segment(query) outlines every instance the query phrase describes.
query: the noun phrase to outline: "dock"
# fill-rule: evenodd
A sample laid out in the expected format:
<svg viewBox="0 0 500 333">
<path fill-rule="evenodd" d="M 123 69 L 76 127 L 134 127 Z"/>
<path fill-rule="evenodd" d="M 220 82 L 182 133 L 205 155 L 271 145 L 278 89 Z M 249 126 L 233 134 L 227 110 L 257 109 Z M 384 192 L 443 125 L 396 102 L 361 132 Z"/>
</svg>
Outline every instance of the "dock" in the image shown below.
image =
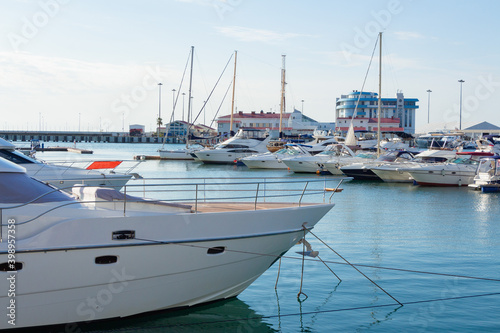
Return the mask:
<svg viewBox="0 0 500 333">
<path fill-rule="evenodd" d="M 57 147 L 43 147 L 45 148 L 39 147 L 35 148 L 35 151 L 40 152 L 70 152 L 82 154 L 93 154 L 92 150 L 83 149 L 71 147 L 61 147 L 55 146 Z M 30 153 L 30 149 L 23 148 L 19 151 L 26 152 Z"/>
<path fill-rule="evenodd" d="M 135 155 L 134 158 L 134 160 L 169 160 L 165 158 L 161 158 L 159 155 Z"/>
</svg>

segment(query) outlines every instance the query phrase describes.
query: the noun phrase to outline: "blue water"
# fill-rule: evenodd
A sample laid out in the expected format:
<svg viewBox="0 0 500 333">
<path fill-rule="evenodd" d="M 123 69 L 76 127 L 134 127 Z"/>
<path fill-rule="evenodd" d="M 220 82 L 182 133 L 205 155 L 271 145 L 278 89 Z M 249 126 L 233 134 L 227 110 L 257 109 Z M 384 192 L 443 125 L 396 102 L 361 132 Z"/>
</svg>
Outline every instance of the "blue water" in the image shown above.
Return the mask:
<svg viewBox="0 0 500 333">
<path fill-rule="evenodd" d="M 282 260 L 278 289 L 274 289 L 278 270 L 278 262 L 237 298 L 184 310 L 160 312 L 128 318 L 78 326 L 82 331 L 119 332 L 348 332 L 360 331 L 381 332 L 500 332 L 500 195 L 494 193 L 486 194 L 463 188 L 430 188 L 404 184 L 392 184 L 377 182 L 350 181 L 342 184 L 343 192 L 334 194 L 335 206 L 314 229 L 314 233 L 349 262 L 363 266 L 357 266 L 364 274 L 393 297 L 389 296 L 310 234 L 306 237 L 330 268 L 341 278 L 341 282 L 317 259 L 305 263 L 302 291 L 308 296 L 296 297 L 300 289 L 301 261 L 295 252 L 303 250 L 301 246 L 294 246 Z M 133 170 L 146 177 L 295 177 L 288 171 L 257 171 L 235 166 L 211 166 L 185 161 L 145 161 Z M 37 158 L 49 160 L 109 159 L 130 159 L 135 155 L 157 155 L 158 144 L 116 144 L 78 143 L 77 147 L 95 150 L 93 155 L 49 152 L 37 154 Z"/>
</svg>

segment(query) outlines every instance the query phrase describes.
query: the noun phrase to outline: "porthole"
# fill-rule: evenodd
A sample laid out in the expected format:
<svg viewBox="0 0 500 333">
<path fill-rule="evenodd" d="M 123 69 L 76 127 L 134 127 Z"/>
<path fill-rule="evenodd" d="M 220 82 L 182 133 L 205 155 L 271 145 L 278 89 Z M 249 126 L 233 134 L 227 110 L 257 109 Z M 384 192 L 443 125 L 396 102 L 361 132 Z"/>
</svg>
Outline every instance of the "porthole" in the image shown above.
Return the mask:
<svg viewBox="0 0 500 333">
<path fill-rule="evenodd" d="M 98 264 L 109 264 L 116 263 L 118 259 L 118 257 L 113 255 L 107 255 L 103 256 L 100 256 L 95 258 L 95 263 Z"/>
<path fill-rule="evenodd" d="M 207 250 L 207 254 L 210 255 L 214 255 L 221 254 L 225 252 L 226 247 L 222 246 L 217 246 L 219 247 L 212 247 Z"/>
<path fill-rule="evenodd" d="M 0 270 L 1 272 L 18 271 L 22 269 L 23 269 L 23 263 L 19 262 L 11 263 L 5 262 L 0 264 Z"/>
</svg>

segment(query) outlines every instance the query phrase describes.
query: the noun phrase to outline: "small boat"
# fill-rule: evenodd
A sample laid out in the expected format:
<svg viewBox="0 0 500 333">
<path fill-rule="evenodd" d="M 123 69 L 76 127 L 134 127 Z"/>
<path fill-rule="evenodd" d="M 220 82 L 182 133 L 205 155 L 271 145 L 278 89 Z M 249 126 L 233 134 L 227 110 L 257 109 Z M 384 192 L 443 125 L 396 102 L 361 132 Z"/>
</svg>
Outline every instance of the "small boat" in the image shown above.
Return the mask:
<svg viewBox="0 0 500 333">
<path fill-rule="evenodd" d="M 299 156 L 308 156 L 312 155 L 307 151 L 307 146 L 303 145 L 295 144 L 286 144 L 283 149 L 277 151 L 273 153 L 269 152 L 261 154 L 257 154 L 242 158 L 240 161 L 244 164 L 251 169 L 287 169 L 287 167 L 283 161 L 287 159 L 293 158 Z"/>
<path fill-rule="evenodd" d="M 130 185 L 121 193 L 111 188 L 85 186 L 73 187 L 72 196 L 27 176 L 24 168 L 0 157 L 0 205 L 2 212 L 0 231 L 0 273 L 6 281 L 0 284 L 0 307 L 7 310 L 7 317 L 0 321 L 0 329 L 22 328 L 83 322 L 130 316 L 146 312 L 192 306 L 234 297 L 242 292 L 313 228 L 332 207 L 332 203 L 300 203 L 306 187 L 296 181 L 288 182 L 297 195 L 295 202 L 274 202 L 251 183 L 240 181 L 232 184 L 206 179 L 198 183 L 164 184 L 166 200 L 161 199 L 157 183 Z M 129 193 L 142 193 L 147 185 L 151 186 L 155 200 L 130 195 Z M 289 197 L 289 193 L 283 194 L 283 180 L 274 185 L 273 196 Z M 198 184 L 203 194 L 206 189 L 218 198 L 211 200 L 198 192 Z M 239 194 L 245 187 L 254 191 L 251 196 Z M 272 180 L 265 182 L 266 192 L 271 191 Z M 234 184 L 234 193 L 221 189 Z M 9 285 L 15 287 L 15 295 L 9 292 Z M 15 234 L 15 245 L 11 240 Z"/>
<path fill-rule="evenodd" d="M 242 129 L 242 127 L 233 137 L 217 145 L 212 149 L 205 149 L 194 152 L 194 155 L 202 162 L 208 164 L 231 164 L 240 159 L 255 154 L 268 152 L 266 145 L 267 145 L 271 138 L 267 131 L 251 129 Z"/>
<path fill-rule="evenodd" d="M 16 150 L 15 145 L 1 138 L 0 139 L 0 157 L 19 165 L 25 168 L 28 175 L 37 179 L 48 183 L 56 187 L 68 189 L 77 184 L 85 184 L 95 186 L 111 186 L 120 189 L 132 178 L 141 178 L 138 174 L 129 172 L 136 166 L 130 168 L 128 172 L 121 173 L 114 170 L 119 165 L 121 161 L 97 161 L 88 164 L 85 168 L 75 167 L 75 162 L 56 164 L 45 163 L 39 160 L 30 157 Z M 136 165 L 141 162 L 136 162 Z"/>
<path fill-rule="evenodd" d="M 385 163 L 393 162 L 398 159 L 403 160 L 411 160 L 415 157 L 411 152 L 405 151 L 392 151 L 378 157 L 377 159 L 354 163 L 346 165 L 340 167 L 340 171 L 347 176 L 359 180 L 381 180 L 379 176 L 375 174 L 371 169 Z"/>
<path fill-rule="evenodd" d="M 432 150 L 426 150 L 416 155 L 414 160 L 402 159 L 398 158 L 393 162 L 388 162 L 371 168 L 372 171 L 381 179 L 386 182 L 413 182 L 413 180 L 406 169 L 413 167 L 417 167 L 423 163 L 434 163 L 445 162 L 455 157 L 457 152 L 449 150 Z"/>
<path fill-rule="evenodd" d="M 316 173 L 320 172 L 320 169 L 324 168 L 323 164 L 328 161 L 337 156 L 348 156 L 350 157 L 356 155 L 349 147 L 344 144 L 332 144 L 326 147 L 322 152 L 315 155 L 309 156 L 300 156 L 288 159 L 283 161 L 290 170 L 296 173 Z"/>
<path fill-rule="evenodd" d="M 480 190 L 483 192 L 500 192 L 500 156 L 492 156 L 490 157 L 484 157 L 479 160 L 479 164 L 476 171 L 473 181 L 474 182 L 468 186 L 476 190 Z"/>
<path fill-rule="evenodd" d="M 485 156 L 492 156 L 492 153 L 484 152 L 480 154 L 473 152 L 457 152 L 457 156 L 449 161 L 444 163 L 436 163 L 424 164 L 407 169 L 402 168 L 402 172 L 407 171 L 412 179 L 419 185 L 428 186 L 465 186 L 474 183 L 474 177 L 475 177 L 479 159 Z"/>
</svg>

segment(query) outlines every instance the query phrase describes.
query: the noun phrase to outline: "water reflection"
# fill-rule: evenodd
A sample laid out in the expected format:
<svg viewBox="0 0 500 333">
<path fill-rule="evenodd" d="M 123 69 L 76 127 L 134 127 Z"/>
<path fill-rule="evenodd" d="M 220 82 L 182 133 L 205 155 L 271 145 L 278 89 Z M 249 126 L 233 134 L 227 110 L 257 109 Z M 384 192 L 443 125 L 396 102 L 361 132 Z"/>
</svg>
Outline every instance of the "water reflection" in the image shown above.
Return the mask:
<svg viewBox="0 0 500 333">
<path fill-rule="evenodd" d="M 278 332 L 262 321 L 263 314 L 258 314 L 253 310 L 244 302 L 236 298 L 232 299 L 194 307 L 193 308 L 170 311 L 162 311 L 130 317 L 103 321 L 96 323 L 83 323 L 71 325 L 52 327 L 47 328 L 43 330 L 39 328 L 23 332 L 39 333 L 60 332 L 139 332 L 174 332 L 178 333 L 187 332 L 192 333 L 201 332 L 205 333 L 212 332 Z"/>
</svg>

